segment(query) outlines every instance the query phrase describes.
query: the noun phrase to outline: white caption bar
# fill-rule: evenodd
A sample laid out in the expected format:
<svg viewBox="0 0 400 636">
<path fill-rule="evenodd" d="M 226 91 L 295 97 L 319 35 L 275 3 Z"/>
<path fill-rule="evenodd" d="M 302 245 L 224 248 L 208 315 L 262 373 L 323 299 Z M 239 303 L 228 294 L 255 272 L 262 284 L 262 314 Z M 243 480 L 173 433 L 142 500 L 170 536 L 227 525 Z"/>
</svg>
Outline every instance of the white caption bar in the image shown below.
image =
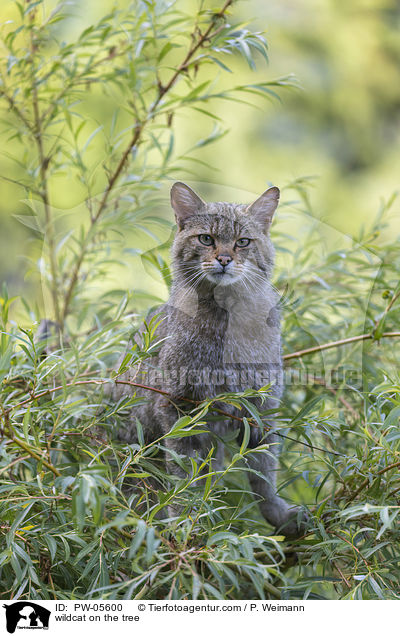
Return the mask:
<svg viewBox="0 0 400 636">
<path fill-rule="evenodd" d="M 67 635 L 80 636 L 97 636 L 116 633 L 120 636 L 127 635 L 157 633 L 161 636 L 205 636 L 205 629 L 211 635 L 225 636 L 246 635 L 249 630 L 260 630 L 259 635 L 279 633 L 284 629 L 296 636 L 319 634 L 326 636 L 339 636 L 350 633 L 356 624 L 357 631 L 365 636 L 377 634 L 383 627 L 397 624 L 400 607 L 400 601 L 225 601 L 83 601 L 20 601 L 2 601 L 0 608 L 0 634 L 14 634 L 18 636 L 33 636 L 33 631 L 38 632 L 35 636 Z"/>
</svg>

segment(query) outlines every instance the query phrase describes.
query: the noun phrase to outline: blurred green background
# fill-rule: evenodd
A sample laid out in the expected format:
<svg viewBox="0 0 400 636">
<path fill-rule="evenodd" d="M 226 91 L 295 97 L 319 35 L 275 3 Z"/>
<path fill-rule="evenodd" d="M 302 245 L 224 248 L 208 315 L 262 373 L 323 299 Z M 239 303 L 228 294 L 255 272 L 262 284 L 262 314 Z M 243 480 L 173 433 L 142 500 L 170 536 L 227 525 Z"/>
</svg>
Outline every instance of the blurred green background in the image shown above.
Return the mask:
<svg viewBox="0 0 400 636">
<path fill-rule="evenodd" d="M 254 74 L 240 58 L 233 62 L 236 81 L 246 83 L 294 74 L 299 87 L 279 89 L 280 100 L 262 101 L 254 96 L 254 108 L 248 95 L 245 103 L 215 101 L 210 107 L 230 131 L 216 143 L 200 147 L 195 154 L 203 163 L 195 165 L 195 173 L 175 175 L 196 187 L 205 198 L 228 199 L 236 190 L 244 200 L 262 192 L 269 183 L 284 186 L 299 178 L 312 177 L 309 195 L 313 213 L 340 232 L 351 236 L 355 234 L 361 223 L 376 214 L 380 199 L 390 197 L 399 186 L 400 164 L 400 2 L 396 0 L 247 0 L 236 4 L 232 12 L 232 22 L 249 21 L 255 29 L 266 32 L 270 50 L 269 68 L 261 64 Z M 23 176 L 23 147 L 6 133 L 7 107 L 1 109 L 0 206 L 0 278 L 7 281 L 12 295 L 23 292 L 33 297 L 39 281 L 29 276 L 30 267 L 40 255 L 37 246 L 37 233 L 14 216 L 27 214 L 24 189 L 9 179 L 17 181 Z M 69 3 L 70 19 L 62 22 L 60 36 L 69 39 L 116 5 L 112 0 L 87 0 Z M 192 111 L 182 111 L 177 127 L 176 151 L 184 150 L 201 135 L 211 134 L 213 124 L 210 119 Z M 57 209 L 78 209 L 83 200 L 82 186 L 69 173 L 59 176 L 51 185 L 52 202 Z M 109 127 L 115 108 L 112 96 L 96 92 L 89 95 L 80 107 L 93 131 L 100 124 Z M 210 76 L 221 89 L 232 81 L 232 77 L 209 65 Z M 0 18 L 2 23 L 14 17 L 15 5 L 6 1 L 1 3 Z M 397 225 L 400 207 L 397 202 L 392 222 Z M 182 2 L 188 11 L 196 2 Z M 164 240 L 169 233 L 166 229 L 159 239 Z M 126 7 L 128 3 L 120 0 L 119 6 Z M 98 183 L 97 195 L 104 185 Z"/>
</svg>

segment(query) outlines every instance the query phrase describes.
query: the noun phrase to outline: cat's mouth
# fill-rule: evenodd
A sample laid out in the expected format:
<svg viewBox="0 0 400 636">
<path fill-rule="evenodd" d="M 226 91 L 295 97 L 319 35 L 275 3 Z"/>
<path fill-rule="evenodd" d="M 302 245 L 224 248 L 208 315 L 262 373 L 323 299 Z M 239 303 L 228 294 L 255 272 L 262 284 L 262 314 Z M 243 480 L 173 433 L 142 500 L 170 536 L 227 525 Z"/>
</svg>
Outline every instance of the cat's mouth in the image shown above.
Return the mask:
<svg viewBox="0 0 400 636">
<path fill-rule="evenodd" d="M 224 266 L 217 267 L 213 266 L 203 266 L 203 270 L 206 274 L 207 279 L 211 282 L 215 284 L 224 285 L 222 286 L 229 285 L 239 280 L 239 276 L 233 265 Z"/>
</svg>

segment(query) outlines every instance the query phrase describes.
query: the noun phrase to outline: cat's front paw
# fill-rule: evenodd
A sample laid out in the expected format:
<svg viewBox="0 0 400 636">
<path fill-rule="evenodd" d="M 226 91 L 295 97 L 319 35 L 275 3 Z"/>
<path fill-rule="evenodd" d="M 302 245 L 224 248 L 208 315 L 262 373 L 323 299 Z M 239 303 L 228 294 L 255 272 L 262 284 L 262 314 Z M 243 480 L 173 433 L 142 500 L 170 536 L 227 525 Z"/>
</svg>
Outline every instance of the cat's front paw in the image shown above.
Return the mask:
<svg viewBox="0 0 400 636">
<path fill-rule="evenodd" d="M 286 514 L 286 518 L 280 522 L 279 526 L 276 526 L 276 534 L 282 534 L 289 538 L 297 538 L 305 534 L 306 532 L 309 519 L 309 516 L 305 508 L 295 506 L 288 509 Z"/>
</svg>

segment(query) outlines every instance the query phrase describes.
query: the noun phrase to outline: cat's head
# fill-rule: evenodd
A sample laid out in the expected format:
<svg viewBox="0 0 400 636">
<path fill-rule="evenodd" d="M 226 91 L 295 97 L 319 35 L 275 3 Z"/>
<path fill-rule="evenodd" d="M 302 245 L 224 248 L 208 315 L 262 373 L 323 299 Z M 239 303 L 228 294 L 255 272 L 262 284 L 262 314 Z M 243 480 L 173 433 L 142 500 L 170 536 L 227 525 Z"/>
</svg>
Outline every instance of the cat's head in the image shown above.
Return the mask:
<svg viewBox="0 0 400 636">
<path fill-rule="evenodd" d="M 173 257 L 175 273 L 195 287 L 206 281 L 211 284 L 223 286 L 241 283 L 246 287 L 259 286 L 269 278 L 273 267 L 274 251 L 268 234 L 273 215 L 278 205 L 280 193 L 278 187 L 272 187 L 267 190 L 253 203 L 248 205 L 219 202 L 215 203 L 206 203 L 186 184 L 177 181 L 171 188 L 171 203 L 175 213 L 178 229 L 173 246 Z"/>
</svg>

